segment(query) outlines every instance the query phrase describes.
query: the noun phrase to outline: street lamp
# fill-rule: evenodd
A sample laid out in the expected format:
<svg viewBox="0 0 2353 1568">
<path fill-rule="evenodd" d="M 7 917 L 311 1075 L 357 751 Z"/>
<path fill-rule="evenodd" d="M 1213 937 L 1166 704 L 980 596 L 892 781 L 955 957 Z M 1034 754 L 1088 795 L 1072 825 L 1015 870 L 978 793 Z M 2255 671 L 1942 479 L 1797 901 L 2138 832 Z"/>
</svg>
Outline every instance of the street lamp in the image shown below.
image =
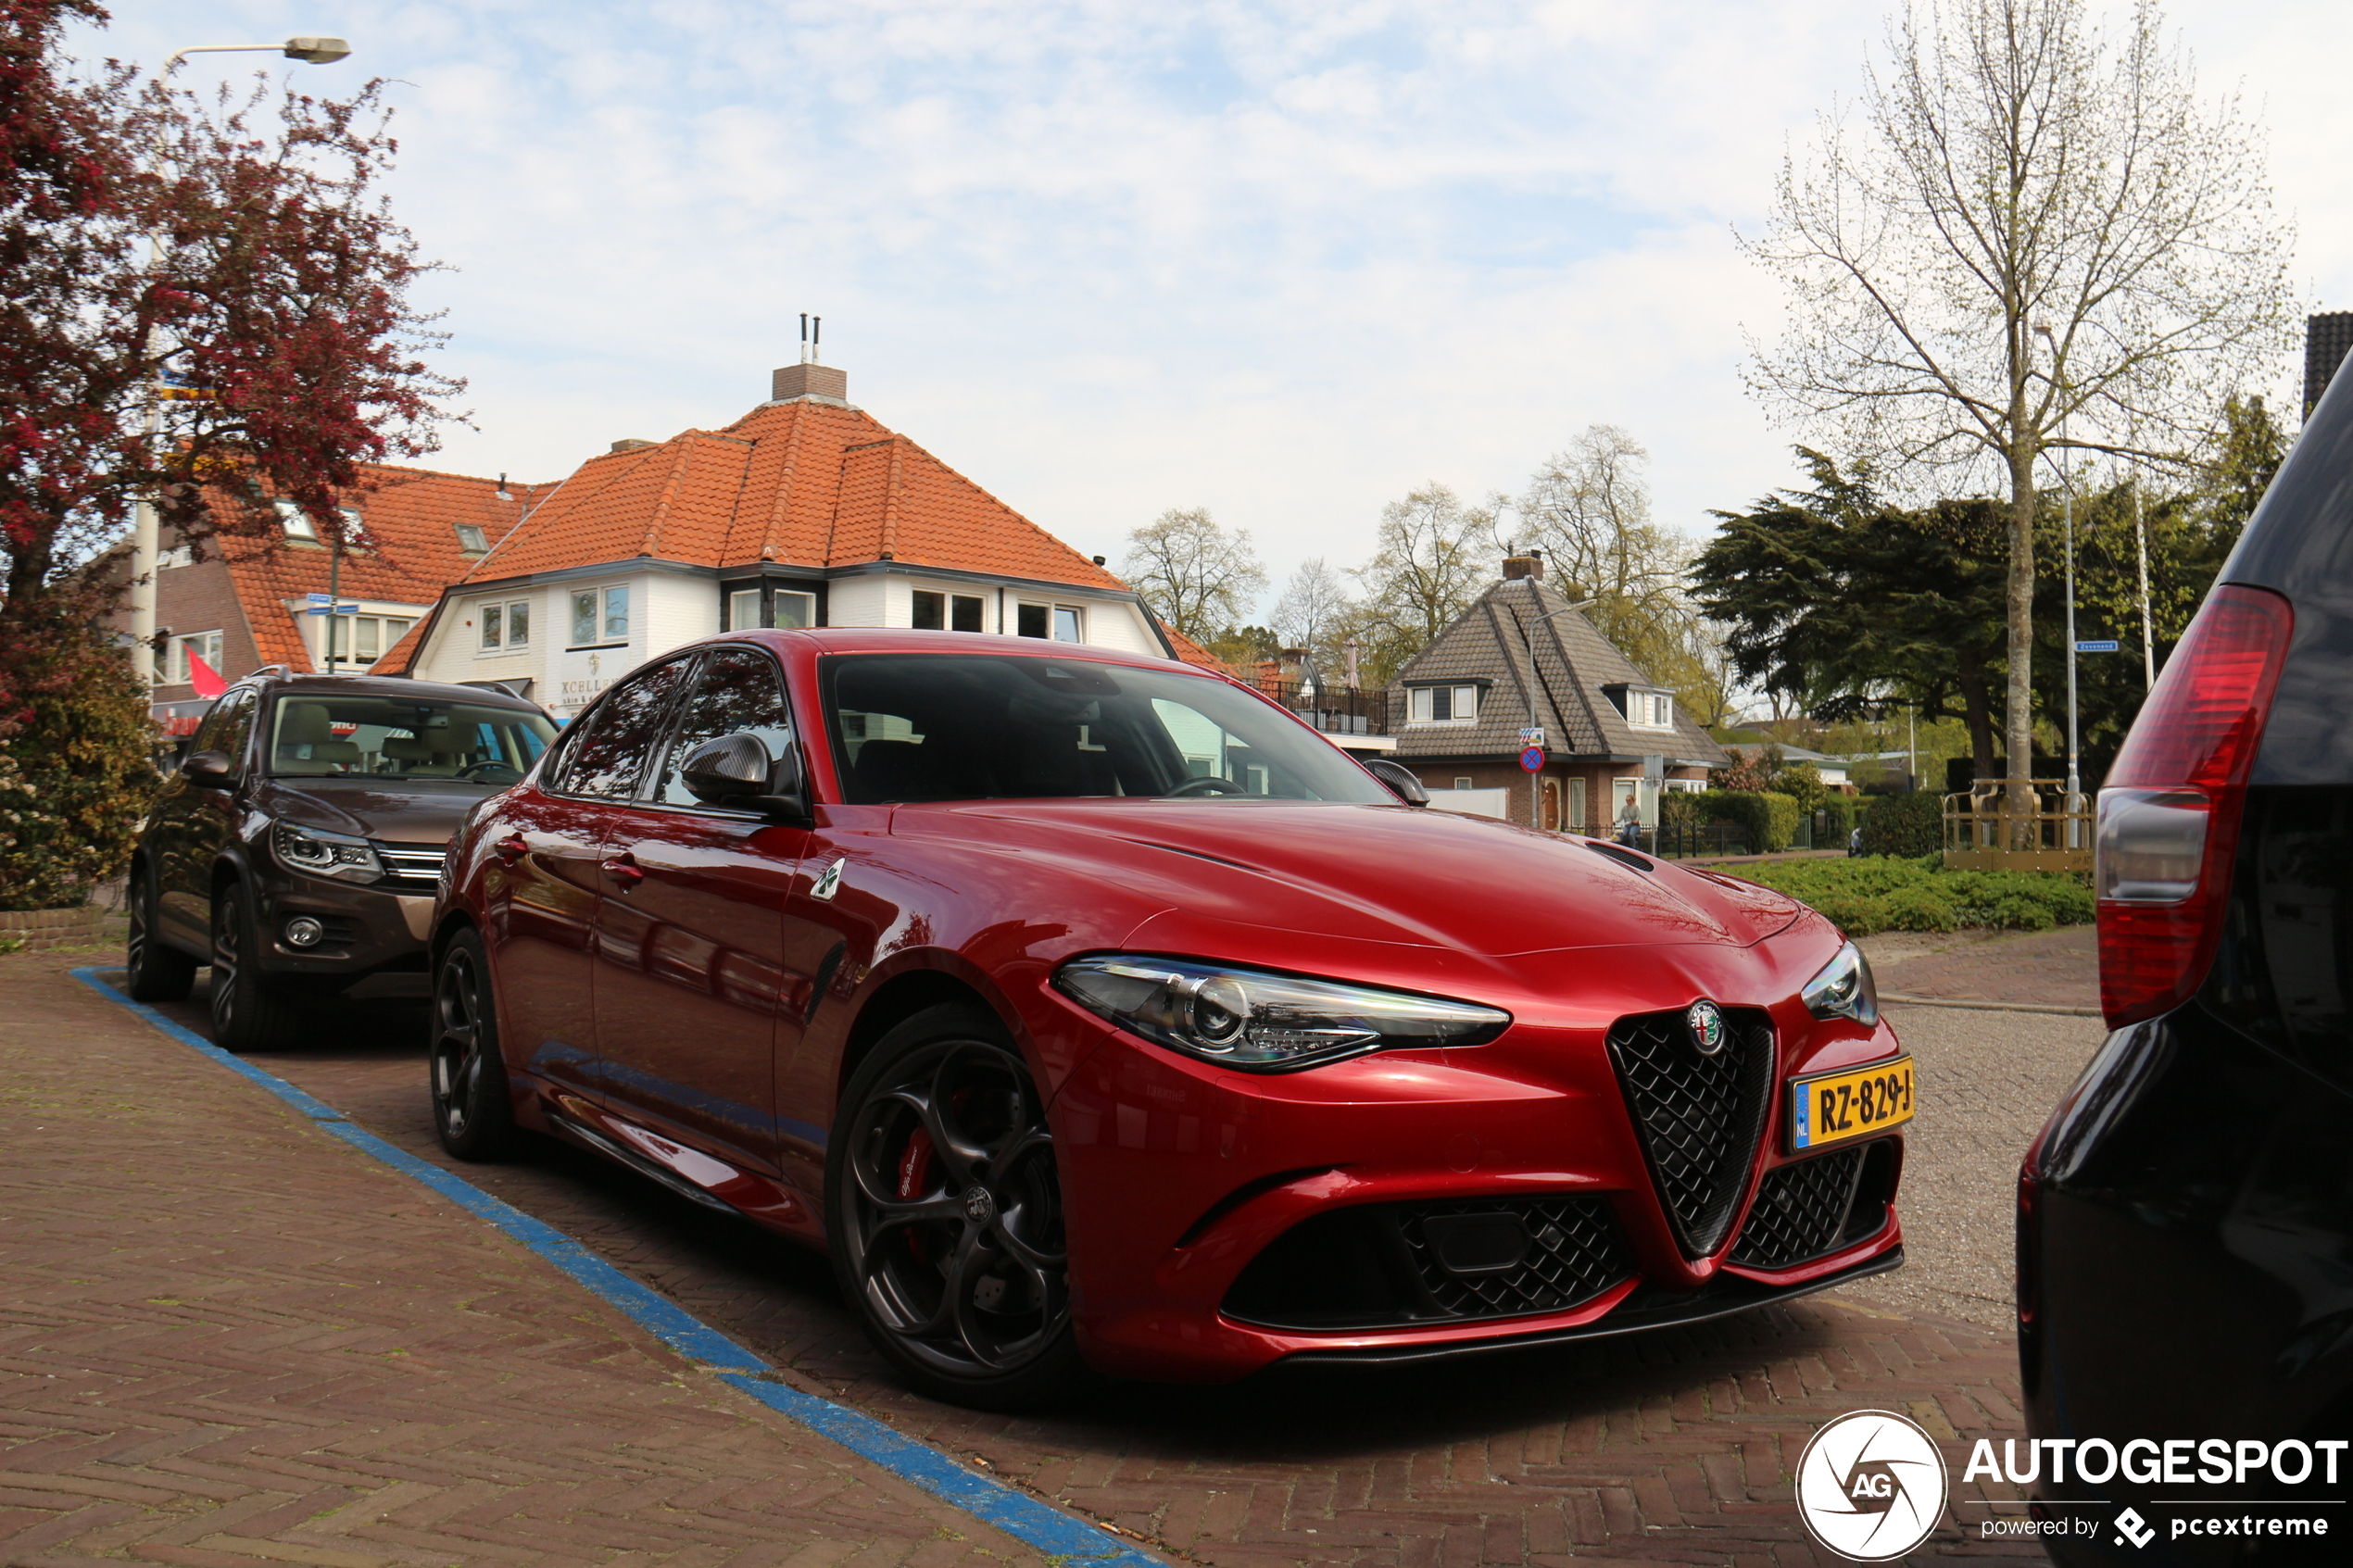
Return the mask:
<svg viewBox="0 0 2353 1568">
<path fill-rule="evenodd" d="M 2069 847 L 2077 847 L 2074 842 L 2081 795 L 2078 725 L 2075 567 L 2075 554 L 2072 523 L 2072 472 L 2062 458 L 2059 466 L 2063 484 L 2063 511 L 2065 536 L 2067 713 L 2068 767 L 2065 785 Z M 2032 330 L 2045 340 L 2052 353 L 2052 384 L 2061 393 L 2060 445 L 2063 454 L 2067 446 L 2066 429 L 2069 411 L 2064 401 L 2064 388 L 2056 336 L 2048 323 L 2037 322 Z"/>
<path fill-rule="evenodd" d="M 158 676 L 156 639 L 157 514 L 152 500 L 144 497 L 135 502 L 131 570 L 131 634 L 134 651 L 134 665 L 144 680 L 152 684 Z M 218 52 L 278 52 L 287 58 L 321 66 L 346 58 L 352 52 L 345 39 L 301 34 L 276 44 L 192 45 L 176 50 L 167 56 L 159 77 L 167 79 L 190 54 Z M 160 406 L 152 381 L 147 388 L 144 434 L 150 452 L 160 430 Z M 151 271 L 160 272 L 164 255 L 161 236 L 151 231 L 148 237 Z M 156 358 L 159 345 L 153 327 L 146 346 L 149 358 Z"/>
</svg>

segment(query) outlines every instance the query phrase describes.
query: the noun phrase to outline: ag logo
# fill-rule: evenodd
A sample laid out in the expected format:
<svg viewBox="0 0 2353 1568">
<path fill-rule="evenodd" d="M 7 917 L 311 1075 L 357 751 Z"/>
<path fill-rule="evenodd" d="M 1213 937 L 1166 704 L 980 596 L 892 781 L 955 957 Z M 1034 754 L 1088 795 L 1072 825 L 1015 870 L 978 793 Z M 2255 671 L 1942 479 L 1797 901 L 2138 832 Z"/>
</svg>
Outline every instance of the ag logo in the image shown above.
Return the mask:
<svg viewBox="0 0 2353 1568">
<path fill-rule="evenodd" d="M 1695 1047 L 1702 1055 L 1713 1057 L 1722 1050 L 1729 1037 L 1728 1026 L 1719 1009 L 1713 1001 L 1703 998 L 1691 1006 L 1687 1012 L 1686 1021 Z"/>
<path fill-rule="evenodd" d="M 1924 1431 L 1907 1419 L 1890 1412 L 1866 1410 L 1837 1418 L 1819 1429 L 1803 1451 L 1795 1490 L 1801 1517 L 1810 1534 L 1831 1552 L 1863 1562 L 1897 1559 L 1919 1546 L 1936 1527 L 1945 1508 L 1947 1479 L 1942 1457 Z"/>
</svg>

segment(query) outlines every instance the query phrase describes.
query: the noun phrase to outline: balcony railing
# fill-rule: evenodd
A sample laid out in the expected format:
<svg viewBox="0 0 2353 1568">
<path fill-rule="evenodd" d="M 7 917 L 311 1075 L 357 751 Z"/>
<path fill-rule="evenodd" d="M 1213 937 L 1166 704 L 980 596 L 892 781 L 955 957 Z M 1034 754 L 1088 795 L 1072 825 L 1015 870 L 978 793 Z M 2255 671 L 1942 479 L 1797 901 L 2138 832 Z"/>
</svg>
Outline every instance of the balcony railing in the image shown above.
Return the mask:
<svg viewBox="0 0 2353 1568">
<path fill-rule="evenodd" d="M 1304 687 L 1299 683 L 1264 676 L 1247 682 L 1324 733 L 1338 734 L 1381 735 L 1390 734 L 1387 693 L 1380 691 L 1365 691 L 1326 687 Z"/>
</svg>

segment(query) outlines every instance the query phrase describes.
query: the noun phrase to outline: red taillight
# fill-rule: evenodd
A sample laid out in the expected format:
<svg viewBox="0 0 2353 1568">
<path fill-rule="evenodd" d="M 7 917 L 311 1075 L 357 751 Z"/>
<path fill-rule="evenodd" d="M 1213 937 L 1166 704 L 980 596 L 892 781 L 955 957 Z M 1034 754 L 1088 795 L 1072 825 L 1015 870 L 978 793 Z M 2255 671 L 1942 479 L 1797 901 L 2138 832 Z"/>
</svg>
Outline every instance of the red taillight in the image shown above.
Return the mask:
<svg viewBox="0 0 2353 1568">
<path fill-rule="evenodd" d="M 2100 794 L 2098 828 L 2099 893 L 2097 910 L 2103 1010 L 2111 1028 L 2155 1016 L 2192 996 L 2210 967 L 2224 913 L 2246 786 L 2290 639 L 2294 613 L 2285 599 L 2267 590 L 2229 584 L 2214 590 L 2183 637 L 2135 722 Z"/>
</svg>

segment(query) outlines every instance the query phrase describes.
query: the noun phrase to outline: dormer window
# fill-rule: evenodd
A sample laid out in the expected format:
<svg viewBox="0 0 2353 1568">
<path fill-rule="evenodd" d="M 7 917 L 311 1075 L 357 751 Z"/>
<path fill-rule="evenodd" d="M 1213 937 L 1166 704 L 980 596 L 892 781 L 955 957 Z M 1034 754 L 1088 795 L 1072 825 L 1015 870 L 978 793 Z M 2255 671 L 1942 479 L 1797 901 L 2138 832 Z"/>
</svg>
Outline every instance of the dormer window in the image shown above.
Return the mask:
<svg viewBox="0 0 2353 1568">
<path fill-rule="evenodd" d="M 1604 693 L 1631 726 L 1647 729 L 1670 730 L 1675 728 L 1674 700 L 1671 694 L 1656 688 L 1647 688 L 1621 683 L 1604 685 Z"/>
<path fill-rule="evenodd" d="M 1416 685 L 1409 688 L 1409 721 L 1418 723 L 1473 723 L 1477 721 L 1479 701 L 1479 686 L 1475 684 L 1442 685 Z"/>
</svg>

